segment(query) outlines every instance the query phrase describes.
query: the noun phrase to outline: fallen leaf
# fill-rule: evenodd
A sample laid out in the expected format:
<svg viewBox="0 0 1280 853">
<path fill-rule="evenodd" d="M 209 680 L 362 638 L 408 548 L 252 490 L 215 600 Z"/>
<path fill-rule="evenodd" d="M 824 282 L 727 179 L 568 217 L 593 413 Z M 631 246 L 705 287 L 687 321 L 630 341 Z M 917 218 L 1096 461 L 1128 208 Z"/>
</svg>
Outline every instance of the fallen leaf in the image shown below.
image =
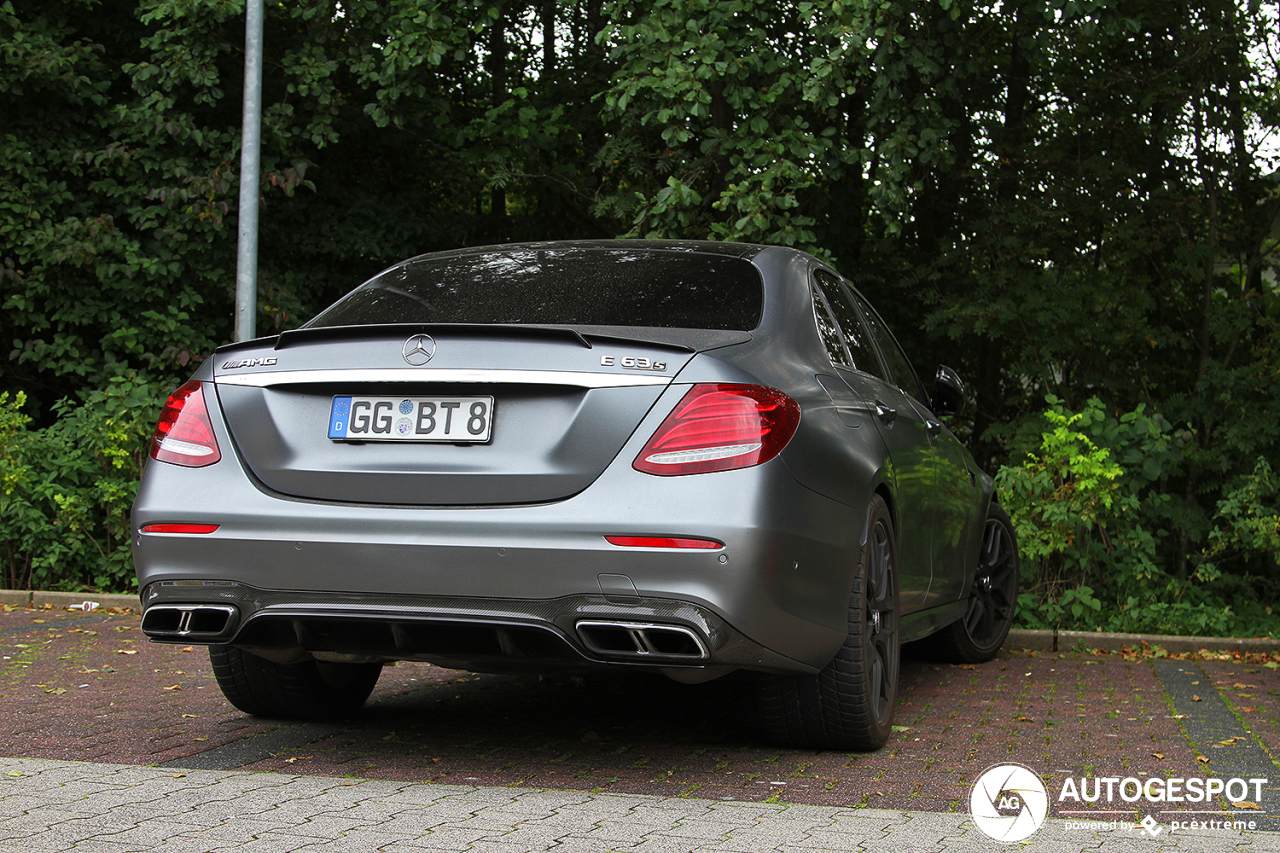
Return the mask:
<svg viewBox="0 0 1280 853">
<path fill-rule="evenodd" d="M 46 620 L 42 619 L 35 619 L 32 621 L 36 624 L 45 624 Z"/>
<path fill-rule="evenodd" d="M 138 653 L 137 650 L 127 649 L 118 649 L 115 653 L 129 655 L 134 655 Z"/>
<path fill-rule="evenodd" d="M 1231 803 L 1235 808 L 1242 809 L 1262 810 L 1262 808 L 1257 804 L 1250 801 L 1239 801 Z"/>
<path fill-rule="evenodd" d="M 1200 696 L 1193 694 L 1192 699 L 1194 702 L 1198 702 L 1202 701 Z"/>
<path fill-rule="evenodd" d="M 173 774 L 172 778 L 179 779 L 177 778 L 182 778 L 186 777 L 187 774 L 183 773 L 176 773 L 178 774 Z"/>
<path fill-rule="evenodd" d="M 180 684 L 177 684 L 161 688 L 166 691 L 170 691 L 181 690 L 182 688 Z"/>
<path fill-rule="evenodd" d="M 194 649 L 191 645 L 186 647 L 179 648 L 179 652 L 186 653 L 190 653 L 194 651 Z"/>
<path fill-rule="evenodd" d="M 1185 719 L 1186 715 L 1179 714 L 1175 714 L 1174 716 L 1173 714 L 1173 719 L 1179 719 L 1177 720 Z"/>
<path fill-rule="evenodd" d="M 55 688 L 51 688 L 44 691 L 46 694 L 59 695 L 66 693 L 68 691 L 64 688 L 59 687 Z"/>
<path fill-rule="evenodd" d="M 1245 689 L 1257 688 L 1259 685 L 1240 683 L 1238 682 L 1233 684 L 1233 688 L 1242 690 Z"/>
<path fill-rule="evenodd" d="M 1159 752 L 1155 753 L 1152 753 L 1152 756 L 1155 757 L 1160 760 L 1164 760 L 1165 757 L 1163 753 L 1157 753 Z"/>
<path fill-rule="evenodd" d="M 1196 758 L 1199 761 L 1206 764 L 1210 761 L 1206 756 L 1202 755 L 1197 755 Z"/>
<path fill-rule="evenodd" d="M 8 771 L 6 775 L 13 777 L 20 777 L 24 774 L 20 771 L 15 770 L 13 771 Z"/>
<path fill-rule="evenodd" d="M 1245 713 L 1254 713 L 1257 711 L 1257 707 L 1242 707 L 1241 710 Z"/>
<path fill-rule="evenodd" d="M 193 714 L 189 714 L 183 713 L 185 714 L 181 714 L 182 718 L 193 719 L 198 718 L 198 715 Z"/>
</svg>

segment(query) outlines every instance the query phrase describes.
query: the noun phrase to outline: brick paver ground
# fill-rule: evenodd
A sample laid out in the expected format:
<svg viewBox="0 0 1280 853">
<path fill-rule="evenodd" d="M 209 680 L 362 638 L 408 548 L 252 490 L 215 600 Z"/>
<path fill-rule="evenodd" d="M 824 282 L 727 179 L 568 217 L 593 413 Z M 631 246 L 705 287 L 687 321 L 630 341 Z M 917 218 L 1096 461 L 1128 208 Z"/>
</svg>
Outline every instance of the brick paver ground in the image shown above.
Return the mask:
<svg viewBox="0 0 1280 853">
<path fill-rule="evenodd" d="M 994 843 L 967 815 L 759 803 L 506 787 L 473 787 L 286 774 L 196 770 L 176 774 L 158 768 L 36 759 L 0 758 L 0 853 L 151 853 L 158 850 L 186 853 L 459 853 L 919 853 L 978 853 L 1022 847 Z M 1280 834 L 1177 827 L 1150 833 L 1143 828 L 1085 827 L 1050 817 L 1024 845 L 1038 853 L 1271 853 L 1280 847 Z"/>
<path fill-rule="evenodd" d="M 692 686 L 630 674 L 586 677 L 474 675 L 413 663 L 387 668 L 366 710 L 349 722 L 316 730 L 315 740 L 260 753 L 238 769 L 474 786 L 502 786 L 932 812 L 967 812 L 969 792 L 978 773 L 994 763 L 1019 762 L 1038 772 L 1055 795 L 1066 777 L 1193 777 L 1215 773 L 1213 760 L 1192 748 L 1149 661 L 1135 656 L 1012 652 L 984 666 L 952 666 L 905 661 L 895 734 L 886 748 L 869 754 L 785 750 L 767 746 L 754 725 L 750 681 L 729 679 Z M 255 743 L 268 744 L 290 726 L 245 716 L 222 700 L 203 648 L 151 644 L 139 633 L 137 615 L 15 610 L 0 614 L 0 753 L 13 757 L 156 765 Z M 1243 732 L 1280 758 L 1280 674 L 1260 663 L 1201 660 L 1206 692 L 1216 689 L 1240 719 Z M 1280 814 L 1279 767 L 1260 804 L 1262 813 Z M 1135 808 L 1120 818 L 1137 819 L 1150 810 Z"/>
</svg>

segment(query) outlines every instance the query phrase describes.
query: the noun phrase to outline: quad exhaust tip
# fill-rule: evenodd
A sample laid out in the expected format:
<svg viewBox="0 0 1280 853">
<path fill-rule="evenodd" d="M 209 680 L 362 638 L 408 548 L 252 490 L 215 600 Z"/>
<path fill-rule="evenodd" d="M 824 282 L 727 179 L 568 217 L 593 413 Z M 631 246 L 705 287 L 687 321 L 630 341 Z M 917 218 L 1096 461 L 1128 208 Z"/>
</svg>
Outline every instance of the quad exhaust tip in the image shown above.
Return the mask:
<svg viewBox="0 0 1280 853">
<path fill-rule="evenodd" d="M 229 634 L 234 626 L 238 611 L 232 605 L 173 605 L 161 604 L 149 607 L 144 613 L 141 628 L 144 634 L 157 639 L 176 638 L 196 640 L 221 638 Z"/>
<path fill-rule="evenodd" d="M 577 623 L 577 631 L 585 646 L 594 653 L 605 658 L 636 660 L 656 660 L 693 662 L 709 660 L 710 653 L 702 638 L 692 629 L 682 626 L 635 622 L 581 621 Z"/>
</svg>

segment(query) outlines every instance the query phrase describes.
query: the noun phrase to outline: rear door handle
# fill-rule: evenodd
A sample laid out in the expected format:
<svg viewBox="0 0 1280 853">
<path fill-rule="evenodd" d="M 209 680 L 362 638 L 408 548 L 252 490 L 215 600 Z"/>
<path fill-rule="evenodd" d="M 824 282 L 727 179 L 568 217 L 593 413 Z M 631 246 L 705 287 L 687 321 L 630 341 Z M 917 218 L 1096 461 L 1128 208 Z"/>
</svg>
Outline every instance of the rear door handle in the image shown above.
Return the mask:
<svg viewBox="0 0 1280 853">
<path fill-rule="evenodd" d="M 897 411 L 879 400 L 875 400 L 874 405 L 875 413 L 880 420 L 887 425 L 892 425 L 897 417 Z"/>
</svg>

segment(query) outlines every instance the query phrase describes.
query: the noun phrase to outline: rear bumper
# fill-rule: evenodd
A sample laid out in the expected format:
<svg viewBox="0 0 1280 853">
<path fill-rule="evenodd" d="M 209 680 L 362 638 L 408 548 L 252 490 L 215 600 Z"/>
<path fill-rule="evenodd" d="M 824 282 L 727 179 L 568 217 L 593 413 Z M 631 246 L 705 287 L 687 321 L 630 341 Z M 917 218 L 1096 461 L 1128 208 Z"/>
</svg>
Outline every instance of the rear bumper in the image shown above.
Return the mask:
<svg viewBox="0 0 1280 853">
<path fill-rule="evenodd" d="M 770 671 L 803 671 L 809 668 L 751 642 L 705 607 L 663 599 L 612 599 L 603 595 L 576 595 L 552 600 L 482 599 L 413 595 L 341 594 L 259 589 L 232 582 L 158 582 L 147 587 L 142 631 L 157 642 L 229 644 L 288 661 L 302 652 L 336 659 L 423 660 L 444 666 L 489 671 L 613 664 L 665 668 L 746 668 Z"/>
<path fill-rule="evenodd" d="M 754 468 L 683 477 L 652 477 L 616 463 L 586 490 L 568 499 L 541 505 L 455 508 L 333 504 L 293 499 L 263 490 L 231 458 L 207 468 L 186 469 L 150 462 L 134 507 L 134 558 L 145 609 L 162 608 L 143 620 L 150 636 L 159 640 L 250 645 L 310 648 L 317 637 L 342 634 L 341 651 L 479 669 L 559 662 L 707 667 L 728 666 L 774 671 L 813 672 L 830 660 L 845 639 L 848 598 L 863 520 L 854 510 L 798 485 L 780 458 Z M 706 652 L 696 659 L 619 653 L 629 632 L 582 633 L 581 621 L 658 626 L 656 647 L 680 648 L 679 633 Z M 472 627 L 477 648 L 502 650 L 510 638 L 529 640 L 523 652 L 494 658 L 464 649 L 454 656 L 427 635 L 443 626 Z M 711 538 L 724 547 L 704 550 L 614 546 L 604 538 L 617 535 Z M 145 524 L 188 521 L 220 526 L 208 535 L 142 533 Z M 182 616 L 182 607 L 233 606 L 221 627 L 215 614 Z M 191 631 L 196 624 L 219 631 Z"/>
</svg>

